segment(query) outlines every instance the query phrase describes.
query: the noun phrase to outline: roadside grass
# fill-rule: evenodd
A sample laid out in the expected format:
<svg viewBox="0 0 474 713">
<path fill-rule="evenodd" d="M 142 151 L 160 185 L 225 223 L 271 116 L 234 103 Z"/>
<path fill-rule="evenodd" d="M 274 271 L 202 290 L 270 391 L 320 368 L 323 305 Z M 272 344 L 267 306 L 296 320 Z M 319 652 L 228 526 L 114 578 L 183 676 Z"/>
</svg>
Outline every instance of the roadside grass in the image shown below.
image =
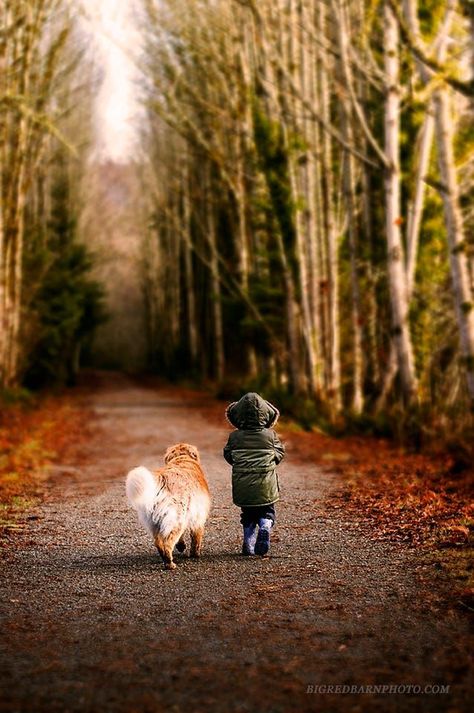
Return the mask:
<svg viewBox="0 0 474 713">
<path fill-rule="evenodd" d="M 461 470 L 455 455 L 441 451 L 430 453 L 411 453 L 382 439 L 351 437 L 336 439 L 318 434 L 300 434 L 299 440 L 308 440 L 313 459 L 323 467 L 342 474 L 342 485 L 324 504 L 335 513 L 340 513 L 348 523 L 372 539 L 390 542 L 417 549 L 418 554 L 448 581 L 453 601 L 465 610 L 474 611 L 474 471 L 472 466 Z"/>
<path fill-rule="evenodd" d="M 71 396 L 66 393 L 58 395 L 33 395 L 22 390 L 17 393 L 11 391 L 0 394 L 0 539 L 10 536 L 22 529 L 24 525 L 21 521 L 27 511 L 31 510 L 44 496 L 48 475 L 48 466 L 59 459 L 66 457 L 68 450 L 82 441 L 85 433 L 84 415 L 80 408 L 73 405 Z"/>
</svg>

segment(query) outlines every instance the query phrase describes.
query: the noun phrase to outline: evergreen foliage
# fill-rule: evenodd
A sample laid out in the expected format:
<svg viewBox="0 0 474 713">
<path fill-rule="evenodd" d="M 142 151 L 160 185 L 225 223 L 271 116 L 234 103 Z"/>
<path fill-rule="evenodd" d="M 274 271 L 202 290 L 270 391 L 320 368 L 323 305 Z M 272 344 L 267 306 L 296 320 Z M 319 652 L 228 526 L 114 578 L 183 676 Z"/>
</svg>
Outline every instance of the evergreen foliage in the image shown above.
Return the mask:
<svg viewBox="0 0 474 713">
<path fill-rule="evenodd" d="M 103 288 L 91 275 L 94 264 L 92 252 L 77 238 L 77 221 L 70 199 L 66 173 L 61 170 L 54 183 L 51 193 L 51 215 L 48 225 L 45 245 L 32 260 L 37 269 L 42 262 L 44 272 L 32 306 L 35 326 L 34 342 L 28 358 L 24 382 L 31 387 L 55 384 L 74 383 L 81 359 L 81 354 L 88 346 L 96 328 L 106 319 Z"/>
</svg>

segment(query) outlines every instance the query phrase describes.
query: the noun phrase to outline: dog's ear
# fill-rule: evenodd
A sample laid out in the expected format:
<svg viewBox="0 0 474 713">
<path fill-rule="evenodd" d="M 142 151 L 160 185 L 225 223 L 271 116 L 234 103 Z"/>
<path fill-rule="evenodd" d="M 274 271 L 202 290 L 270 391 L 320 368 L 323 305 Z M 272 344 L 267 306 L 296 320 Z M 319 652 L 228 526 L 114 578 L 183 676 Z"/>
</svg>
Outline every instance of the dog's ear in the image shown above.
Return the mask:
<svg viewBox="0 0 474 713">
<path fill-rule="evenodd" d="M 186 444 L 186 450 L 190 457 L 197 462 L 200 462 L 199 453 L 196 447 L 192 446 L 193 445 Z"/>
<path fill-rule="evenodd" d="M 164 459 L 164 463 L 167 464 L 176 456 L 176 446 L 172 446 L 168 447 L 165 453 Z"/>
</svg>

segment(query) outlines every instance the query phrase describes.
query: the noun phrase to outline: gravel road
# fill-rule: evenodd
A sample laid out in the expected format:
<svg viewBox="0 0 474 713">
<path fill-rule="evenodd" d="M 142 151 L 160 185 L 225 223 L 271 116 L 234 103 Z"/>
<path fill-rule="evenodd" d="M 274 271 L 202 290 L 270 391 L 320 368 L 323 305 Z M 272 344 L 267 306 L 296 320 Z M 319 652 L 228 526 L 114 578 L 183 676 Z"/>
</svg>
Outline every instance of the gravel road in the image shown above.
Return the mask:
<svg viewBox="0 0 474 713">
<path fill-rule="evenodd" d="M 95 411 L 93 435 L 78 463 L 64 463 L 47 500 L 34 512 L 24 536 L 4 552 L 1 600 L 0 686 L 2 711 L 108 713 L 230 713 L 234 711 L 268 713 L 319 711 L 468 711 L 470 685 L 466 619 L 442 605 L 432 590 L 430 571 L 410 551 L 370 541 L 351 529 L 344 517 L 324 508 L 324 498 L 337 484 L 337 478 L 298 458 L 298 435 L 288 435 L 288 455 L 279 473 L 283 494 L 269 558 L 242 558 L 238 512 L 230 501 L 230 470 L 220 454 L 229 428 L 209 416 L 201 399 L 180 396 L 118 376 L 108 376 L 79 398 Z M 198 446 L 214 499 L 200 561 L 177 555 L 177 570 L 164 571 L 153 546 L 124 498 L 124 477 L 129 468 L 140 463 L 150 466 L 160 464 L 165 447 L 180 440 Z M 404 685 L 398 692 L 348 692 L 348 687 Z M 448 686 L 449 693 L 427 692 Z M 323 688 L 344 685 L 343 692 Z M 420 686 L 420 692 L 409 692 L 408 686 Z"/>
</svg>

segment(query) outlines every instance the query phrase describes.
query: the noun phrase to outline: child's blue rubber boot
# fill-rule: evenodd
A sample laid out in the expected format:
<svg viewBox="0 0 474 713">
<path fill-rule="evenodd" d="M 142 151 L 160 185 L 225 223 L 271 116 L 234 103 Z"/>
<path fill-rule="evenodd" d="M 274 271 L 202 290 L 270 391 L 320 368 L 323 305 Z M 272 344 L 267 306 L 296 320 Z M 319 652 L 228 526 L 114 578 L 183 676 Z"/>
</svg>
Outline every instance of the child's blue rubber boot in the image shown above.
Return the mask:
<svg viewBox="0 0 474 713">
<path fill-rule="evenodd" d="M 274 523 L 271 519 L 263 518 L 259 519 L 259 530 L 255 546 L 255 554 L 262 556 L 266 555 L 268 553 L 270 545 L 270 532 Z"/>
<path fill-rule="evenodd" d="M 255 546 L 257 537 L 256 530 L 256 524 L 251 524 L 251 525 L 243 527 L 244 538 L 242 548 L 242 554 L 249 556 L 255 554 Z"/>
</svg>

